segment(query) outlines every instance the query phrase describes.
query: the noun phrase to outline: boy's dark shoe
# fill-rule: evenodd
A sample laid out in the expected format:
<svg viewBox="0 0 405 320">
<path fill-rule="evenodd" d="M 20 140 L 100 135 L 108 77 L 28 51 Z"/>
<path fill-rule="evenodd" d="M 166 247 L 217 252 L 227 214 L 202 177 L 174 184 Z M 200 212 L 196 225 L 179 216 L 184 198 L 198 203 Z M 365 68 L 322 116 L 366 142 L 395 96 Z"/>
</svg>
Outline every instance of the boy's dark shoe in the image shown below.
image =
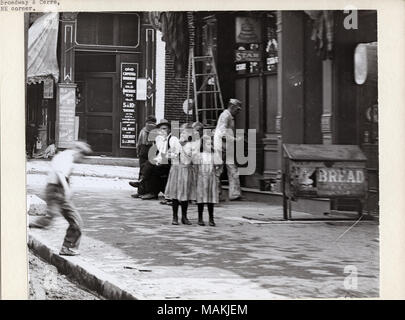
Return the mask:
<svg viewBox="0 0 405 320">
<path fill-rule="evenodd" d="M 158 196 L 154 194 L 149 193 L 141 196 L 139 197 L 143 200 L 159 199 L 158 198 Z"/>
<path fill-rule="evenodd" d="M 75 256 L 80 254 L 79 251 L 74 249 L 63 246 L 60 251 L 59 253 L 60 255 L 71 256 Z"/>
<path fill-rule="evenodd" d="M 129 185 L 135 188 L 138 188 L 140 183 L 140 181 L 131 181 L 130 180 Z"/>
</svg>

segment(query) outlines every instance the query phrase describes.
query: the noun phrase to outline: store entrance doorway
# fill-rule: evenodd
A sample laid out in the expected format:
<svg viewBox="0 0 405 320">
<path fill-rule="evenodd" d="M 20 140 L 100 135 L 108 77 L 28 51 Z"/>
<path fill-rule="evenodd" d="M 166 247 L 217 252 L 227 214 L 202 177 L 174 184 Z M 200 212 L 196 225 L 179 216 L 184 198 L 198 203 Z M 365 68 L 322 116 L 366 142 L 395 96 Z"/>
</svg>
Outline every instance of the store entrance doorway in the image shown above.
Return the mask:
<svg viewBox="0 0 405 320">
<path fill-rule="evenodd" d="M 75 57 L 76 70 L 75 81 L 77 85 L 76 99 L 77 97 L 76 114 L 79 128 L 78 137 L 86 141 L 91 145 L 94 155 L 110 156 L 117 157 L 136 157 L 135 149 L 122 148 L 120 142 L 121 136 L 122 104 L 120 75 L 122 59 L 126 61 L 130 58 L 131 62 L 136 61 L 136 55 L 124 54 L 112 52 L 100 52 L 78 51 Z"/>
</svg>

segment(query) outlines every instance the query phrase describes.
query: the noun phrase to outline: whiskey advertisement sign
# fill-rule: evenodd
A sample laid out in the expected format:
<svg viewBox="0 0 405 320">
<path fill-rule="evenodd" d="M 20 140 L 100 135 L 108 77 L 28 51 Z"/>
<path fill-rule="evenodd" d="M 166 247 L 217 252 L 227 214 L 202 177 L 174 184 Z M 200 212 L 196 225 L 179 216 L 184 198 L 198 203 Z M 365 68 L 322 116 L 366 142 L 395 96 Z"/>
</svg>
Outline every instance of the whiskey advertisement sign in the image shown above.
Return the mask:
<svg viewBox="0 0 405 320">
<path fill-rule="evenodd" d="M 121 63 L 121 79 L 122 101 L 120 137 L 120 148 L 136 148 L 136 86 L 138 74 L 138 63 Z"/>
</svg>

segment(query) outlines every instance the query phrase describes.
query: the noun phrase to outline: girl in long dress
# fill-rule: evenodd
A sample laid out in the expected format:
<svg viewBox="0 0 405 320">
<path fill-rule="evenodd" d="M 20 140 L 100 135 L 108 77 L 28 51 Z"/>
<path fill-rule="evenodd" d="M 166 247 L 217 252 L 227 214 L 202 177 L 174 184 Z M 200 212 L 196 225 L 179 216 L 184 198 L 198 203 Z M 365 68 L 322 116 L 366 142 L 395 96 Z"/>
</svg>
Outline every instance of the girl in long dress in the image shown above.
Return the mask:
<svg viewBox="0 0 405 320">
<path fill-rule="evenodd" d="M 212 147 L 212 137 L 208 135 L 204 135 L 201 140 L 201 149 L 198 158 L 197 164 L 195 165 L 196 169 L 196 177 L 197 181 L 196 194 L 198 210 L 198 225 L 204 226 L 203 216 L 204 206 L 207 205 L 209 217 L 209 226 L 215 226 L 214 217 L 214 205 L 219 202 L 219 188 L 217 176 L 219 171 L 215 161 L 215 154 Z"/>
<path fill-rule="evenodd" d="M 187 215 L 188 204 L 190 200 L 196 200 L 195 171 L 192 163 L 193 153 L 193 144 L 190 139 L 192 132 L 191 125 L 186 124 L 181 127 L 180 139 L 174 139 L 169 152 L 169 157 L 172 159 L 171 166 L 165 191 L 165 197 L 172 200 L 172 206 L 173 216 L 172 225 L 178 225 L 178 210 L 180 205 L 182 213 L 181 222 L 186 225 L 191 225 L 191 222 L 188 220 Z"/>
</svg>

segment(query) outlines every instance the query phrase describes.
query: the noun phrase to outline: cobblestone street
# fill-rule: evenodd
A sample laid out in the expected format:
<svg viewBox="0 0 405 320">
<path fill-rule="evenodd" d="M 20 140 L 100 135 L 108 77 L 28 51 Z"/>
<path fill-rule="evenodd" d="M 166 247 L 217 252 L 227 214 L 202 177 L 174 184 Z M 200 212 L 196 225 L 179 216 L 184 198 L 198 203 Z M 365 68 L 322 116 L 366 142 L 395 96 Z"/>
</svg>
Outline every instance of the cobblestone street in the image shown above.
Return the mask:
<svg viewBox="0 0 405 320">
<path fill-rule="evenodd" d="M 145 299 L 249 299 L 329 297 L 379 297 L 379 253 L 378 222 L 361 221 L 352 228 L 353 222 L 290 222 L 265 219 L 282 215 L 281 207 L 267 204 L 245 201 L 233 203 L 220 203 L 215 212 L 217 228 L 197 226 L 197 207 L 193 205 L 188 209 L 192 226 L 171 226 L 171 207 L 159 204 L 156 200 L 146 201 L 129 197 L 136 190 L 126 185 L 128 181 L 73 176 L 74 202 L 81 213 L 85 224 L 81 248 L 82 255 L 73 259 L 82 259 L 123 282 L 127 288 Z M 48 241 L 58 250 L 67 224 L 62 218 L 58 218 L 51 230 L 32 230 L 31 233 Z M 45 175 L 27 175 L 27 192 L 43 198 Z M 348 287 L 344 285 L 350 275 L 345 268 L 357 271 L 357 286 Z"/>
</svg>

